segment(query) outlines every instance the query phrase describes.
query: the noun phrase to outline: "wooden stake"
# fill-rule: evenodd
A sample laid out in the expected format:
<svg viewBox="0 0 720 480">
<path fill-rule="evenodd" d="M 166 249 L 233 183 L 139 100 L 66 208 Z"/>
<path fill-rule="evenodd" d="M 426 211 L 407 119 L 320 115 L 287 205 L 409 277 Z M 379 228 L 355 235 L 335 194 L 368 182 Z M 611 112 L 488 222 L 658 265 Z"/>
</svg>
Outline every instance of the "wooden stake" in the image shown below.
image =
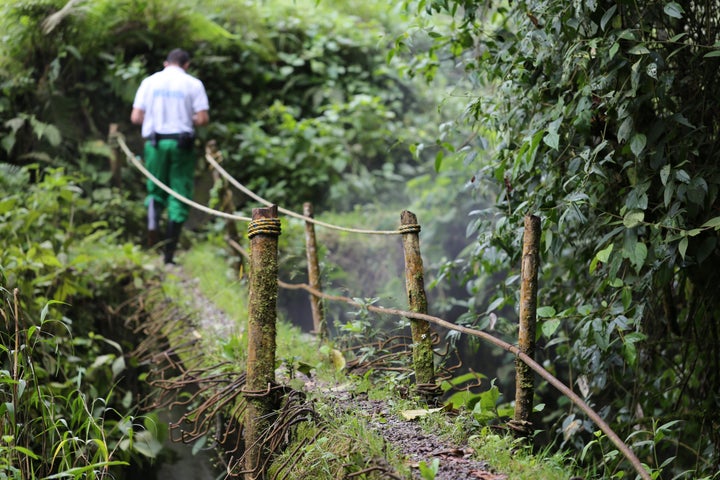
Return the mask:
<svg viewBox="0 0 720 480">
<path fill-rule="evenodd" d="M 401 227 L 405 261 L 406 288 L 410 311 L 418 313 L 426 314 L 428 305 L 424 285 L 423 265 L 419 243 L 419 235 L 420 227 L 417 223 L 417 217 L 411 212 L 404 210 L 401 214 Z M 432 345 L 432 334 L 429 322 L 421 320 L 410 319 L 413 344 L 413 359 L 417 386 L 423 386 L 434 385 L 435 381 L 434 368 L 434 357 Z"/>
<path fill-rule="evenodd" d="M 320 279 L 320 273 L 314 224 L 306 220 L 305 227 L 306 253 L 309 285 L 316 290 L 322 291 Z M 325 319 L 323 306 L 320 298 L 311 294 L 309 296 L 313 320 L 314 331 L 318 338 L 322 341 L 328 338 L 328 331 L 327 324 Z M 313 218 L 313 209 L 311 203 L 307 202 L 303 204 L 303 216 Z"/>
<path fill-rule="evenodd" d="M 523 254 L 521 270 L 521 289 L 520 296 L 518 346 L 520 350 L 531 358 L 534 358 L 536 326 L 539 256 L 539 246 L 541 233 L 539 217 L 528 215 L 524 220 Z M 531 433 L 529 420 L 533 407 L 534 383 L 534 374 L 530 367 L 518 358 L 516 362 L 516 386 L 514 422 L 518 431 L 526 435 Z"/>
<path fill-rule="evenodd" d="M 118 142 L 114 141 L 110 142 L 111 148 L 110 168 L 111 170 L 111 185 L 117 188 L 121 188 L 122 184 L 122 165 L 118 156 L 116 147 Z M 119 128 L 118 123 L 111 123 L 109 126 L 108 138 L 110 139 L 117 135 Z"/>
<path fill-rule="evenodd" d="M 275 406 L 270 391 L 275 382 L 276 323 L 278 283 L 278 238 L 280 231 L 277 205 L 266 208 L 258 208 L 252 210 L 252 220 L 248 232 L 251 242 L 248 335 L 247 375 L 245 387 L 247 404 L 245 422 L 245 458 L 246 480 L 257 480 L 266 478 L 264 468 L 267 458 L 267 451 L 263 441 L 263 434 L 267 432 L 271 423 L 270 418 Z"/>
</svg>

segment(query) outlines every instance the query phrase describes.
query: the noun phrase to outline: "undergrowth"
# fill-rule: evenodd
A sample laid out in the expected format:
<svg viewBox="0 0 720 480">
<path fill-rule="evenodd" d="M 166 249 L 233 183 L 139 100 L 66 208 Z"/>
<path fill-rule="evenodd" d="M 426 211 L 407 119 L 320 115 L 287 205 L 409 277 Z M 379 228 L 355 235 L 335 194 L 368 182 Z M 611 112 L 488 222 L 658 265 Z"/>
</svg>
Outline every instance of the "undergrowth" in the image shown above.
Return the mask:
<svg viewBox="0 0 720 480">
<path fill-rule="evenodd" d="M 137 339 L 129 333 L 126 322 L 137 313 L 134 300 L 142 293 L 146 272 L 140 268 L 141 253 L 131 244 L 118 245 L 118 234 L 110 230 L 106 221 L 98 221 L 95 209 L 111 208 L 113 204 L 82 190 L 78 179 L 59 169 L 34 168 L 17 170 L 17 182 L 26 188 L 13 188 L 0 202 L 0 282 L 0 464 L 0 478 L 29 479 L 73 478 L 77 479 L 122 478 L 123 472 L 148 466 L 158 453 L 157 431 L 147 427 L 153 422 L 152 417 L 140 415 L 134 399 L 142 393 L 142 385 L 137 380 L 141 368 L 128 353 Z M 28 181 L 33 174 L 38 181 Z"/>
</svg>

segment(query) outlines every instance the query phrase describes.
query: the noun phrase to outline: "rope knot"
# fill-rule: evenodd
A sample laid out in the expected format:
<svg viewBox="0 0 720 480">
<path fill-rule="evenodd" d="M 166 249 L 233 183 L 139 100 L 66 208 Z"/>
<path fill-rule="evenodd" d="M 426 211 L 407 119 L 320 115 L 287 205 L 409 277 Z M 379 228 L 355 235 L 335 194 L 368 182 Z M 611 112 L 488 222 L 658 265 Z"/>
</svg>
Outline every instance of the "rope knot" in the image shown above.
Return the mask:
<svg viewBox="0 0 720 480">
<path fill-rule="evenodd" d="M 398 231 L 402 234 L 413 233 L 419 233 L 421 230 L 421 226 L 418 224 L 407 224 L 399 227 Z"/>
<path fill-rule="evenodd" d="M 248 237 L 250 239 L 259 234 L 278 236 L 281 234 L 281 223 L 279 218 L 262 218 L 260 219 L 253 220 L 249 223 L 248 230 Z"/>
</svg>

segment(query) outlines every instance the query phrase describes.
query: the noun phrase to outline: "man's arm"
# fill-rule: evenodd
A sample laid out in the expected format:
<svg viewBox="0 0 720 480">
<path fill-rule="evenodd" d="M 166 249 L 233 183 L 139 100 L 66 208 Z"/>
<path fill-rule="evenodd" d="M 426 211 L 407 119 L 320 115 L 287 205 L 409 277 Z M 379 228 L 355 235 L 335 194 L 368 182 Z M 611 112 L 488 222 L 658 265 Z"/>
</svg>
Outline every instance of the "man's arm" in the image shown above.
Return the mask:
<svg viewBox="0 0 720 480">
<path fill-rule="evenodd" d="M 130 118 L 132 123 L 138 125 L 142 125 L 142 124 L 144 120 L 145 111 L 141 109 L 137 108 L 133 108 L 131 113 L 131 117 Z"/>
<path fill-rule="evenodd" d="M 192 118 L 193 120 L 193 124 L 196 126 L 202 126 L 208 124 L 209 120 L 209 117 L 208 110 L 203 110 L 195 113 Z"/>
</svg>

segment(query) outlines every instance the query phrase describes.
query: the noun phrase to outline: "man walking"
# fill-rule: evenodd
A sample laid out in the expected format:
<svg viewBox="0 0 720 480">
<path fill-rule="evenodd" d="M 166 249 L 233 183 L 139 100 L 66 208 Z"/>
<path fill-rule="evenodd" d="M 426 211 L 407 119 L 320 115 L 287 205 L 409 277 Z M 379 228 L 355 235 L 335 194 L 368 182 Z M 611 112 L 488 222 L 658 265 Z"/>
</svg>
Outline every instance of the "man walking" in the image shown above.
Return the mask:
<svg viewBox="0 0 720 480">
<path fill-rule="evenodd" d="M 147 170 L 181 196 L 192 199 L 196 158 L 194 150 L 194 127 L 205 125 L 209 122 L 209 103 L 203 82 L 187 73 L 190 62 L 189 54 L 181 49 L 174 49 L 169 53 L 162 70 L 143 80 L 136 94 L 131 115 L 131 122 L 142 126 L 142 136 L 146 139 L 144 154 Z M 159 221 L 164 208 L 168 208 L 168 222 L 164 258 L 165 264 L 172 264 L 183 224 L 189 215 L 189 206 L 167 193 L 148 179 L 145 204 L 148 209 L 148 241 L 153 246 L 159 239 Z"/>
</svg>

